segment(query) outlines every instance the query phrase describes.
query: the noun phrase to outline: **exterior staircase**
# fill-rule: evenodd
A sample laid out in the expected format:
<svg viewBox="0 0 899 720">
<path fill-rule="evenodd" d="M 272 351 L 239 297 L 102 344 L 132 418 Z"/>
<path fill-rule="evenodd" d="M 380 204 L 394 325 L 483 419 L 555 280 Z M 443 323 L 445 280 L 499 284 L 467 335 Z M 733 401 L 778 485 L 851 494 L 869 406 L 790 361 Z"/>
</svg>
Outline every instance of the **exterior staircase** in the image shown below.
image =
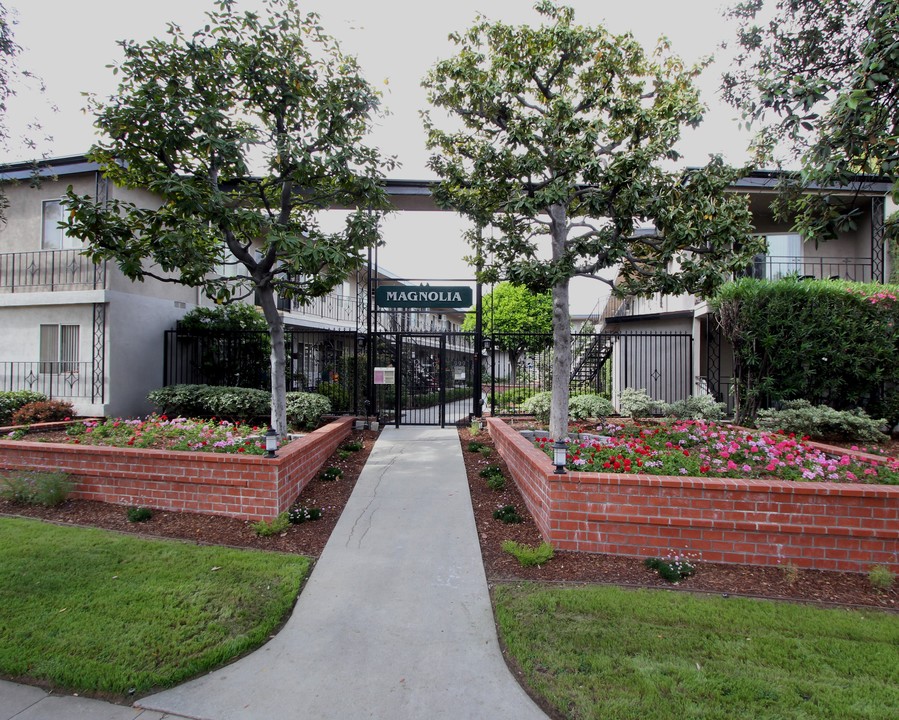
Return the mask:
<svg viewBox="0 0 899 720">
<path fill-rule="evenodd" d="M 581 347 L 574 349 L 570 385 L 574 388 L 593 388 L 598 391 L 604 366 L 610 361 L 617 338 L 618 330 L 606 331 L 606 318 L 625 315 L 628 311 L 631 303 L 631 297 L 623 298 L 611 296 L 599 302 L 587 321 L 595 324 L 595 333 L 590 340 L 581 343 Z"/>
</svg>

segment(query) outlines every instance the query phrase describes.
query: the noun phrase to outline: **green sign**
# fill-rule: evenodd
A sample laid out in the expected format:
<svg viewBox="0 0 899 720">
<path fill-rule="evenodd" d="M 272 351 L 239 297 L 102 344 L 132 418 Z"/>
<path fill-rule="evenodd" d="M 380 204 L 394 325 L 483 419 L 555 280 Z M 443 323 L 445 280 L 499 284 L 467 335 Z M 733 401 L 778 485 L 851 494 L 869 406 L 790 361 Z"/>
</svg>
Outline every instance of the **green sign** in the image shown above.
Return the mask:
<svg viewBox="0 0 899 720">
<path fill-rule="evenodd" d="M 468 308 L 473 304 L 473 293 L 471 287 L 461 286 L 431 286 L 427 285 L 411 286 L 381 286 L 376 289 L 376 303 L 379 308 Z"/>
</svg>

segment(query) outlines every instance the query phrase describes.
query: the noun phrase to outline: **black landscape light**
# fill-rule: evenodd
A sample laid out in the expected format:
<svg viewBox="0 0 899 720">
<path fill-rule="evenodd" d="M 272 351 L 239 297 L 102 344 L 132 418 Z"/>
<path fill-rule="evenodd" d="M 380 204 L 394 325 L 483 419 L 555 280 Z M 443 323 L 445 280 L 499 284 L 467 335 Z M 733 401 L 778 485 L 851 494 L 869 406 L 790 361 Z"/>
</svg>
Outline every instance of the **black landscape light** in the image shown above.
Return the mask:
<svg viewBox="0 0 899 720">
<path fill-rule="evenodd" d="M 567 449 L 567 443 L 561 439 L 553 442 L 553 463 L 556 467 L 555 472 L 557 474 L 562 474 L 566 473 Z"/>
<path fill-rule="evenodd" d="M 265 435 L 265 446 L 266 452 L 265 457 L 270 458 L 276 458 L 276 451 L 278 447 L 278 433 L 273 429 L 269 429 Z"/>
</svg>

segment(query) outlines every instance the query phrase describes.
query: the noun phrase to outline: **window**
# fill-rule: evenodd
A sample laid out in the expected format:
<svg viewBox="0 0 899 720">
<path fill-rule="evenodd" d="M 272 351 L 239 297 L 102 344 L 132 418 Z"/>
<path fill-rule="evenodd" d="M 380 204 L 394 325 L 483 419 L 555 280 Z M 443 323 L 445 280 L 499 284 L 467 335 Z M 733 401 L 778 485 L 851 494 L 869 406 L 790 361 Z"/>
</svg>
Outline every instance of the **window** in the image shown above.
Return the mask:
<svg viewBox="0 0 899 720">
<path fill-rule="evenodd" d="M 40 325 L 40 373 L 56 374 L 71 372 L 78 372 L 79 348 L 79 326 L 75 325 Z"/>
<path fill-rule="evenodd" d="M 802 237 L 798 234 L 790 233 L 764 235 L 767 245 L 767 252 L 756 256 L 754 261 L 753 276 L 757 278 L 770 280 L 779 279 L 789 275 L 803 275 L 802 246 Z"/>
<path fill-rule="evenodd" d="M 61 200 L 47 200 L 42 202 L 42 233 L 41 248 L 45 250 L 78 249 L 82 248 L 82 242 L 78 239 L 66 235 L 63 229 L 59 225 L 64 219 L 64 210 Z"/>
</svg>

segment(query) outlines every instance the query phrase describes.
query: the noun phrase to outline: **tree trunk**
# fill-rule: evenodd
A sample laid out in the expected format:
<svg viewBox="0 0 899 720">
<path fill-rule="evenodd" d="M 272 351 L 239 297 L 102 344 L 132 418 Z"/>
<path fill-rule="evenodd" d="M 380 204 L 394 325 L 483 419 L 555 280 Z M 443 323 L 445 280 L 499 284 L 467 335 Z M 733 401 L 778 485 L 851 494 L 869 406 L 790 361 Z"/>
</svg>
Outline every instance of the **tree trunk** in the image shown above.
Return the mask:
<svg viewBox="0 0 899 720">
<path fill-rule="evenodd" d="M 286 412 L 286 359 L 283 320 L 277 308 L 274 295 L 274 291 L 271 285 L 266 284 L 257 288 L 259 301 L 269 328 L 271 344 L 271 427 L 277 432 L 280 439 L 287 438 L 288 430 Z"/>
<path fill-rule="evenodd" d="M 554 285 L 552 289 L 553 311 L 552 321 L 554 350 L 552 368 L 552 396 L 549 433 L 553 440 L 567 439 L 568 433 L 569 392 L 569 377 L 571 369 L 571 340 L 569 298 L 569 282 L 567 278 Z M 552 205 L 549 210 L 551 222 L 552 252 L 553 263 L 559 262 L 564 255 L 567 236 L 567 217 L 566 208 L 561 205 Z"/>
</svg>

